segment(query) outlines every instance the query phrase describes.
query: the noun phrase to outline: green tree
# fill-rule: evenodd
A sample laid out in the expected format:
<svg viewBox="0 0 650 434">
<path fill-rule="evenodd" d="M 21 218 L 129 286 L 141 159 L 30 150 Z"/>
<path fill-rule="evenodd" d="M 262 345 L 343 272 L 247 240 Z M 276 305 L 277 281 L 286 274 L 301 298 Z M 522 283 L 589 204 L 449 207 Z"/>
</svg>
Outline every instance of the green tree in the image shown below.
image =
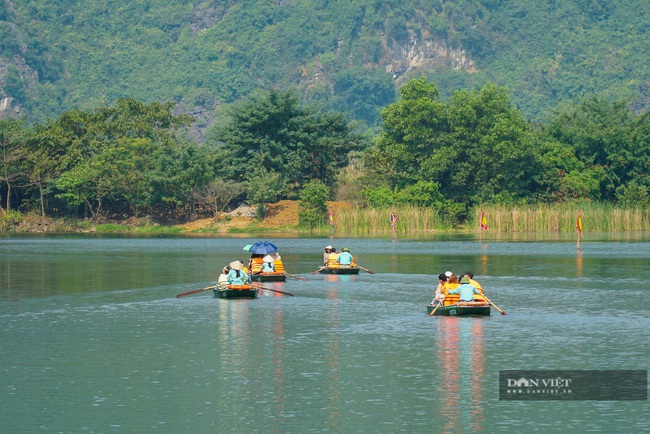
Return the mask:
<svg viewBox="0 0 650 434">
<path fill-rule="evenodd" d="M 257 205 L 257 216 L 260 221 L 264 217 L 266 210 L 266 204 L 276 202 L 282 195 L 286 187 L 286 183 L 282 175 L 278 173 L 261 166 L 257 166 L 246 175 L 247 194 L 249 203 Z"/>
<path fill-rule="evenodd" d="M 188 215 L 192 212 L 194 203 L 192 199 L 195 190 L 215 180 L 215 168 L 217 155 L 206 146 L 200 146 L 194 143 L 181 141 L 171 141 L 161 146 L 161 153 L 158 154 L 157 169 L 149 174 L 148 179 L 152 183 L 153 191 L 151 206 L 157 210 L 158 214 L 173 219 L 181 212 Z"/>
<path fill-rule="evenodd" d="M 323 224 L 327 210 L 326 203 L 330 195 L 330 190 L 321 180 L 312 180 L 305 184 L 300 194 L 299 211 L 299 222 L 301 226 L 309 228 L 311 230 Z"/>
<path fill-rule="evenodd" d="M 172 115 L 173 104 L 145 104 L 132 99 L 120 99 L 114 107 L 109 107 L 90 112 L 75 110 L 65 113 L 55 120 L 37 127 L 33 143 L 33 155 L 43 155 L 43 160 L 33 161 L 32 179 L 41 186 L 50 180 L 55 180 L 61 173 L 63 178 L 57 181 L 55 197 L 74 207 L 83 203 L 94 218 L 108 206 L 115 208 L 111 211 L 124 213 L 123 207 L 130 213 L 140 215 L 145 210 L 151 212 L 157 209 L 159 216 L 166 209 L 173 211 L 191 204 L 191 189 L 213 179 L 213 159 L 207 148 L 199 149 L 196 145 L 179 141 L 177 136 L 183 126 L 190 122 L 192 118 Z"/>
<path fill-rule="evenodd" d="M 584 99 L 578 103 L 561 108 L 554 115 L 545 131 L 548 136 L 562 145 L 571 149 L 577 160 L 583 163 L 579 173 L 575 173 L 576 178 L 598 179 L 598 189 L 596 194 L 590 194 L 591 198 L 598 200 L 615 201 L 620 194 L 619 188 L 633 182 L 648 186 L 648 169 L 650 165 L 650 128 L 647 113 L 638 117 L 631 112 L 626 101 L 613 101 L 597 96 L 593 96 Z M 594 173 L 598 174 L 596 178 L 592 177 Z"/>
<path fill-rule="evenodd" d="M 506 89 L 489 83 L 479 90 L 456 91 L 450 100 L 446 115 L 447 130 L 440 133 L 423 163 L 422 178 L 439 182 L 446 197 L 470 206 L 482 202 L 501 202 L 524 198 L 537 188 L 534 182 L 535 176 L 540 169 L 539 153 L 533 145 L 530 127 L 519 111 L 510 103 Z"/>
<path fill-rule="evenodd" d="M 106 178 L 106 182 L 109 187 L 108 194 L 111 199 L 124 202 L 129 206 L 136 217 L 140 216 L 143 210 L 151 210 L 153 205 L 154 189 L 150 178 L 160 170 L 159 162 L 162 149 L 160 145 L 148 139 L 140 138 L 136 139 L 126 139 L 118 141 L 114 146 L 107 148 L 96 157 L 97 162 Z"/>
<path fill-rule="evenodd" d="M 102 206 L 109 192 L 109 187 L 106 178 L 102 176 L 105 168 L 90 159 L 82 163 L 63 173 L 56 179 L 55 184 L 57 189 L 56 198 L 60 199 L 66 204 L 71 207 L 76 208 L 83 205 L 84 209 L 88 211 L 93 219 L 101 215 L 102 211 Z"/>
<path fill-rule="evenodd" d="M 229 178 L 239 181 L 249 178 L 250 167 L 263 167 L 270 171 L 281 175 L 284 185 L 281 198 L 296 197 L 304 184 L 312 179 L 319 179 L 329 186 L 333 185 L 339 170 L 346 165 L 349 152 L 361 146 L 361 137 L 353 132 L 345 117 L 337 113 L 322 113 L 314 107 L 304 107 L 294 92 L 281 92 L 273 90 L 267 93 L 254 96 L 240 104 L 232 106 L 227 110 L 227 119 L 210 134 L 210 142 L 223 144 L 225 155 L 222 162 Z"/>
<path fill-rule="evenodd" d="M 436 85 L 421 78 L 411 81 L 401 89 L 399 101 L 381 111 L 385 126 L 374 149 L 367 153 L 365 165 L 370 186 L 386 184 L 391 189 L 401 190 L 422 181 L 435 183 L 445 198 L 470 206 L 476 203 L 491 201 L 503 202 L 524 198 L 538 188 L 534 179 L 541 166 L 539 155 L 531 140 L 530 127 L 508 99 L 506 89 L 489 84 L 478 90 L 455 92 L 447 105 L 439 100 Z"/>
<path fill-rule="evenodd" d="M 24 164 L 28 154 L 27 138 L 28 130 L 24 124 L 24 120 L 18 120 L 11 117 L 6 119 L 0 119 L 0 179 L 4 184 L 4 191 L 6 195 L 5 206 L 7 211 L 11 211 L 11 205 L 12 189 L 16 183 L 25 178 L 25 169 Z M 4 209 L 0 204 L 0 210 Z"/>
<path fill-rule="evenodd" d="M 437 135 L 447 130 L 446 121 L 445 104 L 438 100 L 439 92 L 434 83 L 427 83 L 425 78 L 421 77 L 410 81 L 400 89 L 400 97 L 397 102 L 388 106 L 382 110 L 383 128 L 375 147 L 367 151 L 364 160 L 367 182 L 371 185 L 385 184 L 391 189 L 415 183 L 420 179 L 421 165 L 425 156 L 429 154 L 437 141 Z"/>
</svg>

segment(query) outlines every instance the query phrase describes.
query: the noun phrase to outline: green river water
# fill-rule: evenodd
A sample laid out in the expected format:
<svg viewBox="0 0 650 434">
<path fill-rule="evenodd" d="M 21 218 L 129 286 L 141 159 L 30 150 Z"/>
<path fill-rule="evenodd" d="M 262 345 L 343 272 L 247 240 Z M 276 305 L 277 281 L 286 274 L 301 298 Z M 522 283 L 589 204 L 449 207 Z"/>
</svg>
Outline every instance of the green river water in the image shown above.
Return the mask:
<svg viewBox="0 0 650 434">
<path fill-rule="evenodd" d="M 379 433 L 568 432 L 627 433 L 650 432 L 650 406 L 645 401 L 508 401 L 499 399 L 499 371 L 515 369 L 558 370 L 647 370 L 649 365 L 650 243 L 646 234 L 583 239 L 578 253 L 575 238 L 533 239 L 491 239 L 450 235 L 426 240 L 178 237 L 0 236 L 0 431 L 7 433 Z M 295 294 L 293 298 L 264 290 L 256 300 L 219 300 L 209 291 L 176 299 L 180 293 L 213 285 L 221 267 L 236 259 L 248 260 L 242 246 L 264 239 L 277 244 L 287 271 L 306 279 L 266 285 Z M 506 313 L 480 318 L 429 317 L 425 311 L 440 273 L 449 270 L 459 273 L 472 270 L 492 301 Z M 364 272 L 353 277 L 310 274 L 319 267 L 326 244 L 350 248 L 358 263 L 375 274 Z"/>
</svg>

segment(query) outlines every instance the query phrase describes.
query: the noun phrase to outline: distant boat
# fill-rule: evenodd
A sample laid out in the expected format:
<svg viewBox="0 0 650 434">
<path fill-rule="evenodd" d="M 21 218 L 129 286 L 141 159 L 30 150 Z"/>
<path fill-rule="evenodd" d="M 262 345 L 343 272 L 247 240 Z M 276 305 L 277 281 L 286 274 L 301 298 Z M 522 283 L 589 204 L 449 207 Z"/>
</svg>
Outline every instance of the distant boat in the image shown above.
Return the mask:
<svg viewBox="0 0 650 434">
<path fill-rule="evenodd" d="M 328 267 L 322 267 L 319 271 L 320 274 L 339 274 L 344 275 L 359 274 L 360 269 L 359 266 L 343 265 L 338 265 L 334 267 L 326 266 Z"/>
<path fill-rule="evenodd" d="M 286 272 L 264 272 L 260 273 L 256 273 L 250 275 L 252 282 L 285 282 L 287 277 Z"/>
<path fill-rule="evenodd" d="M 344 274 L 348 275 L 355 274 L 359 274 L 360 268 L 355 262 L 354 258 L 352 258 L 350 265 L 343 265 L 338 262 L 338 258 L 341 253 L 334 252 L 329 254 L 327 260 L 327 264 L 319 269 L 319 274 Z"/>
</svg>

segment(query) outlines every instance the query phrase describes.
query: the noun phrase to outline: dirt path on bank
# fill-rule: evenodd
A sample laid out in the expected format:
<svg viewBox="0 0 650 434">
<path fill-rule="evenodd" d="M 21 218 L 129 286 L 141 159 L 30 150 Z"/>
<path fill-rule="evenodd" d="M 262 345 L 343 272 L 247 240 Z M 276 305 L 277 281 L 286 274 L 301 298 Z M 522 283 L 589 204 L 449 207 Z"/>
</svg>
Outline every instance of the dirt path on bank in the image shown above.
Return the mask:
<svg viewBox="0 0 650 434">
<path fill-rule="evenodd" d="M 216 227 L 221 231 L 226 232 L 231 228 L 243 229 L 253 223 L 255 216 L 255 207 L 242 206 L 222 216 L 216 226 L 211 218 L 196 220 L 180 226 L 185 230 L 190 231 Z M 298 209 L 299 211 L 298 201 L 283 200 L 276 203 L 267 205 L 267 214 L 258 227 L 269 229 L 276 229 L 296 226 L 299 222 Z M 336 215 L 342 208 L 351 208 L 350 204 L 343 202 L 328 202 L 328 208 Z"/>
</svg>

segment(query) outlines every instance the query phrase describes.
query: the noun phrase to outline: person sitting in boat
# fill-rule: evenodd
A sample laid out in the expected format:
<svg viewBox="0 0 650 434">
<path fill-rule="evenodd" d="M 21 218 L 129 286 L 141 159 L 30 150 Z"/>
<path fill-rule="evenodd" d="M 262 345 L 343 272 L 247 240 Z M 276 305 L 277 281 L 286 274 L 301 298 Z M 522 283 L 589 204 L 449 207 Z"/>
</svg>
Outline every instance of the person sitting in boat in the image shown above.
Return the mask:
<svg viewBox="0 0 650 434">
<path fill-rule="evenodd" d="M 223 288 L 229 285 L 230 283 L 227 276 L 230 270 L 230 266 L 227 266 L 223 267 L 222 272 L 219 276 L 218 278 L 217 285 L 219 288 Z"/>
<path fill-rule="evenodd" d="M 457 287 L 448 291 L 448 294 L 460 294 L 460 302 L 474 302 L 474 294 L 481 294 L 475 287 L 470 284 L 470 279 L 464 276 L 460 281 L 461 285 Z"/>
<path fill-rule="evenodd" d="M 443 294 L 447 294 L 449 290 L 457 288 L 460 285 L 458 277 L 452 273 L 449 272 L 445 273 L 445 274 L 445 275 L 447 279 L 443 284 L 441 290 Z M 451 273 L 448 275 L 446 274 Z"/>
<path fill-rule="evenodd" d="M 481 286 L 477 281 L 473 279 L 474 275 L 472 272 L 469 271 L 465 273 L 464 274 L 463 276 L 468 278 L 469 280 L 470 285 L 474 286 L 477 289 L 482 293 L 483 293 L 483 290 Z"/>
<path fill-rule="evenodd" d="M 249 279 L 248 274 L 244 270 L 243 265 L 241 261 L 234 261 L 230 263 L 231 270 L 227 273 L 228 282 L 232 285 L 243 285 L 248 283 Z"/>
<path fill-rule="evenodd" d="M 274 259 L 271 255 L 267 255 L 263 257 L 263 263 L 261 269 L 261 273 L 274 272 L 275 270 L 274 263 Z"/>
<path fill-rule="evenodd" d="M 353 260 L 353 258 L 351 254 L 349 248 L 346 247 L 342 249 L 342 253 L 338 256 L 337 261 L 340 265 L 349 266 L 350 266 Z"/>
<path fill-rule="evenodd" d="M 447 276 L 443 273 L 444 274 L 439 274 L 438 279 L 439 281 L 437 285 L 436 289 L 434 293 L 434 297 L 430 305 L 434 306 L 438 304 L 442 298 L 443 296 L 443 292 L 442 290 L 443 286 L 447 281 Z"/>
<path fill-rule="evenodd" d="M 329 257 L 333 250 L 333 246 L 329 245 L 324 248 L 325 252 L 323 255 L 323 266 L 327 266 L 328 261 Z"/>
</svg>

